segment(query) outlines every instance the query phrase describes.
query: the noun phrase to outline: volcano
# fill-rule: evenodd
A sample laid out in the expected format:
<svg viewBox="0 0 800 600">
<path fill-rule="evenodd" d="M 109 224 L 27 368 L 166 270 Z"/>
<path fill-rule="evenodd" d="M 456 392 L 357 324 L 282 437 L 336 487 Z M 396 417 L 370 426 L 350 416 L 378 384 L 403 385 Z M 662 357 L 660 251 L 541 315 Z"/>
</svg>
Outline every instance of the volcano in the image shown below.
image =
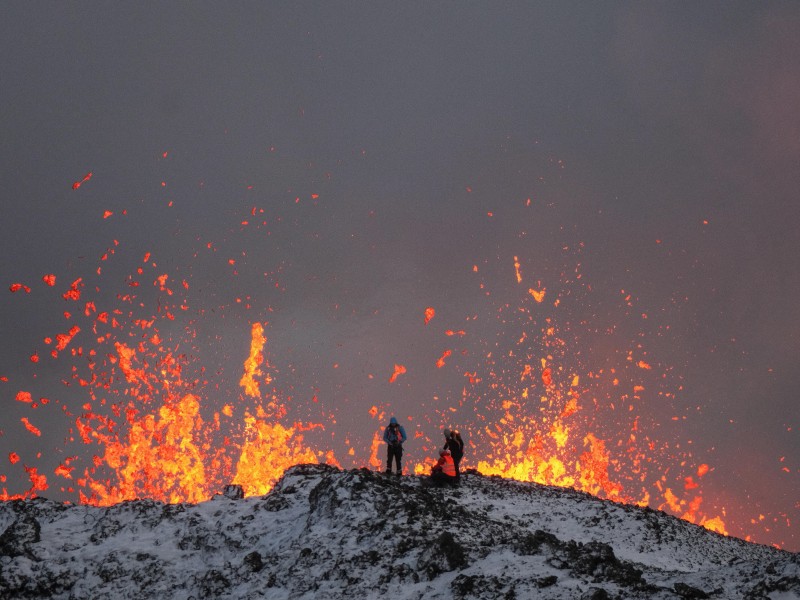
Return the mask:
<svg viewBox="0 0 800 600">
<path fill-rule="evenodd" d="M 105 507 L 59 503 L 42 498 L 0 502 L 0 598 L 120 598 L 328 598 L 587 598 L 770 598 L 774 600 L 800 597 L 800 554 L 727 537 L 656 510 L 612 502 L 576 490 L 511 480 L 467 470 L 458 487 L 431 487 L 426 476 L 388 476 L 365 469 L 342 470 L 325 464 L 290 467 L 268 494 L 244 497 L 241 487 L 232 485 L 205 502 L 172 504 L 151 500 L 132 500 Z"/>
</svg>

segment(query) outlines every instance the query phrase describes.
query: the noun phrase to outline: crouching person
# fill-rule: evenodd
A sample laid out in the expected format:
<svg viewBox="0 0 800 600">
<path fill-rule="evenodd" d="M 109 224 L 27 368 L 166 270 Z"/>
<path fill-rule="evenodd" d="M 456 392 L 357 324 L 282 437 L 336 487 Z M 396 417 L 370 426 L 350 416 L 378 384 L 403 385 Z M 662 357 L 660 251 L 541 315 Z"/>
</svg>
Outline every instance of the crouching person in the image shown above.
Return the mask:
<svg viewBox="0 0 800 600">
<path fill-rule="evenodd" d="M 449 450 L 441 450 L 439 459 L 432 469 L 431 478 L 432 481 L 438 483 L 445 483 L 451 485 L 455 485 L 457 482 L 455 464 Z"/>
</svg>

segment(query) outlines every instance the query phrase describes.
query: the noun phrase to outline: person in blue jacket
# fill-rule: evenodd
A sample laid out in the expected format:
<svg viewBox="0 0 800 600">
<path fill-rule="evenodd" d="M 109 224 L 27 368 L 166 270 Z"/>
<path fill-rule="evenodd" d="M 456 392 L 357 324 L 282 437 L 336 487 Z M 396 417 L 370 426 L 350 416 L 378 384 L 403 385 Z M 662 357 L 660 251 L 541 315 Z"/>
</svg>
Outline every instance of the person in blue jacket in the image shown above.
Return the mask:
<svg viewBox="0 0 800 600">
<path fill-rule="evenodd" d="M 383 440 L 387 443 L 387 461 L 386 474 L 392 473 L 392 461 L 396 460 L 396 471 L 398 476 L 402 474 L 401 460 L 403 451 L 403 444 L 407 439 L 406 433 L 402 425 L 398 423 L 397 419 L 393 415 L 390 419 L 389 425 L 384 430 Z"/>
</svg>

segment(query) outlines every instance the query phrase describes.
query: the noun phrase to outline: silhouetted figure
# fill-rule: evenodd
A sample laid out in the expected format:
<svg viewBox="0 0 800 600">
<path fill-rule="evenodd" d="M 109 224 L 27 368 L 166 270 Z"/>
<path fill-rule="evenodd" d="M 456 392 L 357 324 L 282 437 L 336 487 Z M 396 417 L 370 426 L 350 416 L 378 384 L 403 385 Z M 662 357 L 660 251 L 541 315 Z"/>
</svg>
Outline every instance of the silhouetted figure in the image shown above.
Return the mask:
<svg viewBox="0 0 800 600">
<path fill-rule="evenodd" d="M 401 462 L 403 451 L 403 444 L 407 439 L 406 433 L 402 425 L 400 425 L 395 417 L 391 417 L 389 425 L 385 429 L 383 439 L 387 444 L 387 459 L 386 474 L 392 473 L 392 461 L 396 460 L 396 471 L 397 475 L 401 475 L 402 471 Z"/>
<path fill-rule="evenodd" d="M 443 449 L 448 450 L 454 462 L 456 474 L 456 479 L 460 478 L 459 464 L 463 456 L 463 451 L 464 443 L 460 435 L 457 430 L 444 429 L 443 432 L 445 439 L 445 444 Z"/>
</svg>

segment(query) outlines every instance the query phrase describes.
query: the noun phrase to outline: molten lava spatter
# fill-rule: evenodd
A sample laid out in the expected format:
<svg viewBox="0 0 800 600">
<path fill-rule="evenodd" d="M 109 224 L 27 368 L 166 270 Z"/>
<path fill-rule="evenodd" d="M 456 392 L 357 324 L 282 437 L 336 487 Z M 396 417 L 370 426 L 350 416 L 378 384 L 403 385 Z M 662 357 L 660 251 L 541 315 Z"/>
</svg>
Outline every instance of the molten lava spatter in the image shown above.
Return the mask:
<svg viewBox="0 0 800 600">
<path fill-rule="evenodd" d="M 285 427 L 279 423 L 274 423 L 264 412 L 260 411 L 255 415 L 245 414 L 245 437 L 233 482 L 242 486 L 246 495 L 266 494 L 289 467 L 298 464 L 319 462 L 315 452 L 303 446 L 303 438 L 294 427 Z"/>
<path fill-rule="evenodd" d="M 209 498 L 230 482 L 242 485 L 247 495 L 267 493 L 287 468 L 299 463 L 326 462 L 337 466 L 383 468 L 385 447 L 380 434 L 391 408 L 386 398 L 359 396 L 323 403 L 337 392 L 320 386 L 313 373 L 302 374 L 313 393 L 283 387 L 273 348 L 267 361 L 266 315 L 274 328 L 281 314 L 255 314 L 245 322 L 250 332 L 250 347 L 234 348 L 235 377 L 227 380 L 229 357 L 210 352 L 197 339 L 200 318 L 234 329 L 219 313 L 195 307 L 190 276 L 157 267 L 156 254 L 136 252 L 138 266 L 114 288 L 115 303 L 100 291 L 108 264 L 129 253 L 116 239 L 100 257 L 96 271 L 83 276 L 46 274 L 34 289 L 18 282 L 8 288 L 34 296 L 67 280 L 69 288 L 54 291 L 66 323 L 50 331 L 41 348 L 24 348 L 32 368 L 44 370 L 57 363 L 68 363 L 71 370 L 63 378 L 64 386 L 81 401 L 47 403 L 36 379 L 23 383 L 0 377 L 20 410 L 60 410 L 70 427 L 65 445 L 47 470 L 40 466 L 38 455 L 16 447 L 4 465 L 31 486 L 19 494 L 3 488 L 0 498 L 28 497 L 59 489 L 83 502 L 106 505 L 136 498 L 151 498 L 167 502 L 198 502 Z M 704 478 L 714 470 L 659 438 L 659 425 L 647 416 L 647 400 L 663 403 L 674 397 L 667 369 L 637 341 L 626 340 L 593 363 L 584 331 L 594 326 L 568 312 L 568 305 L 591 300 L 577 267 L 556 277 L 530 278 L 536 267 L 517 254 L 498 258 L 514 291 L 497 293 L 488 281 L 480 280 L 474 309 L 459 322 L 442 322 L 450 310 L 426 307 L 422 324 L 417 304 L 408 330 L 420 330 L 416 342 L 425 360 L 380 363 L 372 390 L 398 392 L 455 372 L 458 389 L 454 395 L 434 390 L 434 399 L 420 399 L 404 418 L 415 425 L 404 461 L 404 472 L 428 473 L 442 427 L 462 429 L 467 442 L 463 468 L 475 468 L 485 474 L 569 487 L 614 500 L 656 507 L 725 534 L 727 516 L 718 508 L 704 512 Z M 12 420 L 26 438 L 42 438 L 48 416 L 41 413 Z M 346 410 L 371 417 L 370 425 L 351 432 L 336 422 Z M 231 277 L 243 277 L 246 251 L 222 259 Z M 254 313 L 255 295 L 239 294 L 230 304 Z M 351 371 L 355 389 L 374 375 Z M 313 405 L 301 418 L 291 416 L 301 403 Z M 217 253 L 214 242 L 202 241 L 202 252 Z M 635 303 L 629 292 L 621 293 L 627 309 Z M 481 278 L 484 270 L 473 265 L 469 276 Z M 236 227 L 257 227 L 237 217 Z M 223 332 L 208 345 L 227 341 Z"/>
<path fill-rule="evenodd" d="M 260 388 L 259 379 L 262 375 L 261 366 L 264 361 L 263 354 L 263 350 L 266 339 L 261 323 L 254 323 L 252 326 L 252 339 L 249 357 L 245 360 L 244 367 L 244 372 L 239 383 L 249 397 L 260 398 Z"/>
<path fill-rule="evenodd" d="M 403 365 L 395 364 L 393 372 L 389 379 L 389 383 L 394 383 L 399 376 L 407 372 L 407 368 Z"/>
<path fill-rule="evenodd" d="M 172 295 L 166 273 L 152 276 L 153 288 L 162 294 L 155 314 L 138 318 L 132 310 L 97 310 L 95 300 L 86 300 L 84 312 L 98 347 L 88 351 L 87 374 L 75 377 L 91 396 L 74 422 L 79 440 L 97 450 L 90 466 L 58 465 L 53 475 L 77 486 L 81 501 L 106 505 L 143 496 L 169 502 L 198 502 L 212 496 L 226 482 L 240 483 L 248 494 L 265 494 L 288 466 L 303 462 L 339 463 L 332 451 L 312 448 L 305 441 L 303 432 L 322 425 L 285 423 L 286 404 L 276 392 L 264 392 L 274 381 L 263 352 L 267 341 L 262 322 L 252 323 L 250 348 L 238 383 L 243 393 L 236 403 L 202 409 L 207 400 L 200 380 L 185 380 L 183 372 L 190 365 L 176 343 L 170 348 L 159 331 L 160 323 L 174 322 L 176 309 L 167 301 Z M 483 473 L 570 487 L 624 502 L 648 502 L 649 492 L 633 482 L 644 482 L 647 453 L 636 440 L 637 421 L 628 429 L 629 437 L 611 446 L 585 415 L 614 403 L 612 397 L 602 400 L 590 384 L 620 386 L 621 371 L 587 374 L 571 358 L 570 341 L 560 335 L 557 320 L 558 294 L 547 307 L 542 284 L 521 294 L 521 306 L 500 308 L 500 322 L 512 329 L 506 356 L 495 350 L 486 353 L 486 366 L 467 373 L 465 396 L 484 395 L 476 410 L 484 416 L 482 430 L 473 430 L 465 465 L 474 465 Z M 682 501 L 665 484 L 662 505 L 685 518 L 724 532 L 722 519 L 701 514 L 699 497 Z M 351 449 L 349 463 L 381 468 L 383 444 L 378 431 L 372 436 L 368 457 Z M 86 330 L 73 324 L 68 332 L 55 335 L 54 359 Z M 32 467 L 25 467 L 32 485 L 27 495 L 48 489 L 47 477 Z M 147 268 L 156 268 L 149 252 L 128 287 L 136 289 Z M 69 301 L 81 300 L 83 281 L 79 277 L 62 296 Z M 443 370 L 455 350 L 446 349 L 434 366 Z M 395 363 L 389 384 L 408 371 L 405 366 Z M 699 469 L 687 490 L 697 488 L 708 467 Z M 467 331 L 447 329 L 444 335 L 464 340 Z M 625 361 L 643 370 L 653 369 L 644 359 Z M 424 460 L 408 463 L 412 471 L 425 472 Z M 521 262 L 514 257 L 516 282 L 522 283 Z M 22 423 L 34 436 L 41 433 L 26 417 Z M 31 392 L 21 391 L 16 399 L 32 404 Z M 417 431 L 415 439 L 430 443 L 431 436 Z M 126 293 L 120 299 L 133 305 L 136 297 Z M 434 309 L 426 309 L 425 325 L 434 317 Z M 631 381 L 631 388 L 642 394 L 645 387 Z M 178 299 L 178 311 L 186 309 L 186 299 Z M 635 476 L 621 477 L 623 466 Z M 55 283 L 55 276 L 44 279 L 46 286 Z M 72 356 L 83 355 L 81 347 Z M 15 453 L 12 464 L 21 461 Z"/>
<path fill-rule="evenodd" d="M 654 505 L 653 493 L 659 492 L 663 499 L 655 505 L 696 523 L 723 533 L 726 528 L 721 517 L 705 515 L 700 509 L 699 479 L 709 471 L 707 465 L 697 471 L 693 497 L 681 500 L 665 484 L 658 470 L 652 442 L 640 433 L 640 416 L 630 402 L 624 411 L 625 398 L 641 397 L 646 387 L 639 382 L 639 373 L 653 370 L 652 365 L 643 359 L 634 360 L 629 350 L 620 364 L 602 371 L 593 371 L 585 367 L 575 351 L 574 331 L 561 330 L 559 315 L 561 296 L 557 292 L 549 304 L 545 304 L 544 286 L 537 281 L 538 291 L 531 288 L 516 308 L 506 305 L 499 307 L 498 320 L 505 328 L 487 352 L 483 376 L 471 373 L 460 404 L 464 407 L 471 405 L 484 423 L 479 430 L 471 430 L 477 461 L 471 462 L 469 452 L 464 464 L 470 463 L 483 473 L 552 485 L 570 487 L 622 502 Z M 522 264 L 514 257 L 516 282 L 522 283 Z M 575 294 L 573 287 L 565 286 L 561 294 Z M 441 415 L 447 424 L 453 418 L 449 415 Z"/>
<path fill-rule="evenodd" d="M 237 412 L 229 403 L 216 413 L 213 406 L 204 407 L 206 379 L 186 379 L 183 372 L 196 366 L 179 350 L 180 342 L 172 342 L 158 331 L 163 324 L 169 331 L 177 313 L 189 308 L 185 298 L 173 300 L 166 272 L 152 275 L 153 288 L 158 294 L 152 314 L 136 314 L 149 306 L 132 292 L 118 295 L 121 307 L 98 311 L 99 300 L 88 299 L 82 312 L 89 326 L 72 325 L 67 332 L 46 338 L 44 343 L 55 345 L 50 354 L 54 360 L 80 337 L 93 348 L 75 347 L 69 355 L 78 361 L 72 368 L 72 379 L 89 394 L 74 422 L 70 441 L 81 442 L 95 452 L 89 464 L 78 467 L 73 457 L 54 468 L 54 475 L 70 484 L 64 491 L 77 493 L 81 501 L 106 505 L 137 498 L 152 498 L 167 502 L 197 502 L 210 498 L 226 483 L 239 482 L 249 494 L 266 493 L 287 468 L 299 462 L 317 462 L 319 458 L 338 465 L 333 452 L 313 450 L 305 445 L 302 432 L 320 425 L 280 422 L 287 412 L 276 394 L 262 398 L 262 387 L 272 383 L 263 352 L 266 340 L 262 323 L 253 323 L 250 355 L 246 358 L 240 384 L 243 391 L 240 403 L 248 399 L 250 405 Z M 23 465 L 32 486 L 23 494 L 10 494 L 4 489 L 0 498 L 29 497 L 49 489 L 47 477 L 32 466 Z M 137 290 L 148 269 L 157 268 L 149 251 L 136 272 L 128 278 L 128 288 Z M 84 292 L 84 278 L 76 278 L 62 297 L 66 301 L 79 302 Z M 31 392 L 21 389 L 15 399 L 36 408 Z M 32 435 L 41 436 L 41 430 L 26 416 L 20 422 Z M 42 277 L 43 284 L 52 287 L 58 279 L 52 274 Z M 18 453 L 9 454 L 9 464 L 24 463 Z M 30 290 L 22 284 L 12 284 L 9 291 Z M 115 246 L 100 258 L 106 262 L 119 244 L 115 241 Z M 93 343 L 86 339 L 87 329 L 94 337 Z M 74 315 L 66 311 L 64 317 L 71 320 Z M 187 281 L 183 282 L 184 291 L 190 290 Z M 72 411 L 64 404 L 65 415 Z"/>
<path fill-rule="evenodd" d="M 239 456 L 235 469 L 234 483 L 242 485 L 246 495 L 266 494 L 287 468 L 297 464 L 319 462 L 317 453 L 305 445 L 300 423 L 288 428 L 279 422 L 287 412 L 275 395 L 267 402 L 262 402 L 257 378 L 264 376 L 259 367 L 264 362 L 263 353 L 266 340 L 261 323 L 252 325 L 252 337 L 250 355 L 244 362 L 244 374 L 239 383 L 248 396 L 259 399 L 253 414 L 247 410 L 244 416 L 245 428 Z M 339 465 L 332 452 L 328 451 L 325 456 L 327 463 Z M 271 383 L 271 376 L 266 374 L 265 383 Z M 322 426 L 314 424 L 304 427 L 310 429 Z"/>
<path fill-rule="evenodd" d="M 72 185 L 72 189 L 75 190 L 79 189 L 82 185 L 91 179 L 93 174 L 92 172 L 88 172 L 82 179 L 78 181 L 75 181 Z"/>
</svg>

